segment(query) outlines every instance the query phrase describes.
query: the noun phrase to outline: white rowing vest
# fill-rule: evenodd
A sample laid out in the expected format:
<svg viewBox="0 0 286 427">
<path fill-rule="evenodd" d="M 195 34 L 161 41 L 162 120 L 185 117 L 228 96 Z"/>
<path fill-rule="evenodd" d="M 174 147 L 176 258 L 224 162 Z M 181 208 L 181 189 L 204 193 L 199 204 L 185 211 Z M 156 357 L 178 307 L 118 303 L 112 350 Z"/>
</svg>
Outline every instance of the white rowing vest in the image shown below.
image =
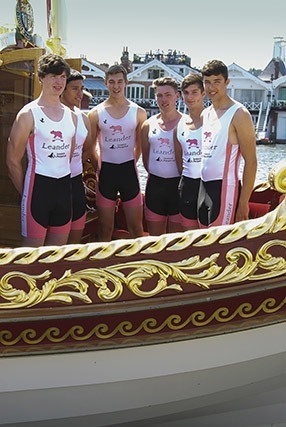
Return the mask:
<svg viewBox="0 0 286 427">
<path fill-rule="evenodd" d="M 201 150 L 202 130 L 202 126 L 198 129 L 194 130 L 190 130 L 186 122 L 189 118 L 189 116 L 184 115 L 179 122 L 177 126 L 177 138 L 181 145 L 182 150 L 183 166 L 182 175 L 186 177 L 196 179 L 201 177 Z"/>
<path fill-rule="evenodd" d="M 60 178 L 70 174 L 70 158 L 72 139 L 75 133 L 75 128 L 72 117 L 72 113 L 68 107 L 63 106 L 64 112 L 61 121 L 53 121 L 46 115 L 38 104 L 34 103 L 28 107 L 32 110 L 34 121 L 34 131 L 29 137 L 27 145 L 28 167 L 28 172 L 34 173 L 53 178 Z"/>
<path fill-rule="evenodd" d="M 204 110 L 203 115 L 202 144 L 202 180 L 205 181 L 219 180 L 226 179 L 228 184 L 234 185 L 237 182 L 239 166 L 241 156 L 239 146 L 238 144 L 230 144 L 228 138 L 230 125 L 236 111 L 243 106 L 236 101 L 220 118 L 214 121 L 209 120 L 209 113 L 212 106 L 211 106 Z"/>
<path fill-rule="evenodd" d="M 162 130 L 158 122 L 158 115 L 153 115 L 148 119 L 149 129 L 148 138 L 150 146 L 149 153 L 149 173 L 164 178 L 171 178 L 180 176 L 178 168 L 176 162 L 174 146 L 174 140 L 173 138 L 174 128 L 168 131 Z"/>
<path fill-rule="evenodd" d="M 101 153 L 101 161 L 117 164 L 120 164 L 134 159 L 134 149 L 136 138 L 137 114 L 138 106 L 134 103 L 130 101 L 130 106 L 125 116 L 119 119 L 114 118 L 107 112 L 105 107 L 100 104 L 97 108 L 98 114 L 98 124 L 99 130 L 98 137 Z"/>
</svg>

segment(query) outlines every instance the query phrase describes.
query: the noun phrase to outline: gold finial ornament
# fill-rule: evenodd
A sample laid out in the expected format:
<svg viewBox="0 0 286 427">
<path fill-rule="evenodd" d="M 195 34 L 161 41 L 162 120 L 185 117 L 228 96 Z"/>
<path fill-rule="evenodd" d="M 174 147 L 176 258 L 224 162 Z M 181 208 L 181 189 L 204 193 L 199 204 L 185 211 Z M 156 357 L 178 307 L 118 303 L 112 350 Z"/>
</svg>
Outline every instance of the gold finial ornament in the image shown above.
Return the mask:
<svg viewBox="0 0 286 427">
<path fill-rule="evenodd" d="M 66 50 L 61 44 L 61 39 L 58 37 L 54 37 L 52 38 L 51 38 L 46 41 L 46 45 L 51 49 L 53 53 L 61 56 L 64 57 L 66 56 Z"/>
<path fill-rule="evenodd" d="M 286 193 L 286 160 L 284 159 L 283 159 L 272 168 L 269 174 L 268 181 L 269 179 L 270 186 L 276 190 L 281 193 Z"/>
</svg>

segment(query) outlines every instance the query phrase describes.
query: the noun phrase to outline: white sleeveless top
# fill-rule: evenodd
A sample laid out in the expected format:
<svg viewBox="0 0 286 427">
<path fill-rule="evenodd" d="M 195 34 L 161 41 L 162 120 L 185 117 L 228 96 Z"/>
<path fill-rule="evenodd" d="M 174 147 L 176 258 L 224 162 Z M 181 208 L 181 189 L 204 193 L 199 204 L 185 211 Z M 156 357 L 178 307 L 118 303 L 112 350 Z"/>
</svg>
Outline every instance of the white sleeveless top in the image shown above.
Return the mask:
<svg viewBox="0 0 286 427">
<path fill-rule="evenodd" d="M 149 173 L 164 178 L 171 178 L 180 176 L 180 174 L 176 162 L 173 136 L 174 128 L 168 131 L 162 130 L 158 122 L 158 115 L 153 115 L 148 119 L 149 129 L 148 138 L 150 146 L 149 153 Z"/>
<path fill-rule="evenodd" d="M 71 166 L 71 177 L 74 177 L 79 175 L 82 174 L 83 169 L 82 160 L 82 155 L 83 145 L 87 136 L 88 132 L 84 122 L 83 115 L 82 111 L 79 108 L 75 107 L 74 110 L 77 116 L 77 126 L 75 138 L 75 146 L 72 158 L 70 168 Z"/>
<path fill-rule="evenodd" d="M 70 174 L 70 156 L 72 139 L 75 133 L 75 128 L 72 117 L 72 113 L 68 107 L 63 106 L 64 112 L 62 119 L 59 121 L 53 121 L 44 113 L 42 108 L 36 102 L 32 102 L 26 107 L 32 111 L 34 122 L 34 132 L 30 136 L 27 143 L 28 169 L 32 172 L 45 176 L 55 178 L 60 178 Z"/>
<path fill-rule="evenodd" d="M 190 117 L 184 114 L 177 126 L 177 138 L 181 145 L 182 149 L 183 166 L 182 175 L 189 178 L 197 179 L 201 177 L 201 150 L 202 130 L 202 126 L 198 129 L 194 130 L 190 130 L 186 122 Z"/>
<path fill-rule="evenodd" d="M 130 101 L 130 106 L 125 116 L 119 119 L 115 119 L 107 112 L 105 107 L 99 104 L 97 108 L 98 114 L 98 129 L 99 127 L 98 139 L 100 147 L 102 161 L 118 164 L 126 162 L 134 159 L 134 147 L 136 139 L 137 115 L 138 105 Z"/>
<path fill-rule="evenodd" d="M 225 179 L 228 184 L 236 184 L 238 177 L 239 164 L 241 156 L 239 146 L 238 144 L 230 144 L 228 140 L 229 128 L 234 115 L 237 110 L 242 107 L 242 104 L 235 102 L 218 120 L 212 121 L 209 120 L 209 113 L 212 106 L 205 109 L 203 113 L 202 146 L 202 180 L 205 181 L 218 180 Z"/>
</svg>

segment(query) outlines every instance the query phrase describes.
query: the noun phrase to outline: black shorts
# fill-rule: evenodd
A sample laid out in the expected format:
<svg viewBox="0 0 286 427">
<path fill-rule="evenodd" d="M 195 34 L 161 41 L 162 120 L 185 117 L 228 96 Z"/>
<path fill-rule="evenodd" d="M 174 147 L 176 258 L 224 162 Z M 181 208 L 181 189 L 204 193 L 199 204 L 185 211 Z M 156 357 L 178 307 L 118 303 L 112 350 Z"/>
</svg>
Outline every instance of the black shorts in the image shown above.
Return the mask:
<svg viewBox="0 0 286 427">
<path fill-rule="evenodd" d="M 122 201 L 126 202 L 135 198 L 140 192 L 140 188 L 139 181 L 135 164 L 135 160 L 131 160 L 120 164 L 115 164 L 106 162 L 102 162 L 100 171 L 99 176 L 98 184 L 100 193 L 106 198 L 112 200 L 116 200 L 119 194 Z"/>
<path fill-rule="evenodd" d="M 83 183 L 81 174 L 71 178 L 72 198 L 72 221 L 76 221 L 84 215 L 86 211 L 86 197 Z"/>
<path fill-rule="evenodd" d="M 222 180 L 215 180 L 213 181 L 206 181 L 208 182 L 201 181 L 199 190 L 198 203 L 198 214 L 199 222 L 205 226 L 208 226 L 214 222 L 218 217 L 220 212 L 221 202 Z"/>
<path fill-rule="evenodd" d="M 198 196 L 200 184 L 200 178 L 196 179 L 191 178 L 183 176 L 182 175 L 179 186 L 180 204 L 180 212 L 184 217 L 188 219 L 192 219 L 196 220 L 198 216 L 197 208 L 198 202 Z"/>
<path fill-rule="evenodd" d="M 31 202 L 31 213 L 33 218 L 37 223 L 46 228 L 50 226 L 56 227 L 64 225 L 70 221 L 71 217 L 71 182 L 70 175 L 57 179 L 36 174 L 35 176 Z"/>
<path fill-rule="evenodd" d="M 145 204 L 148 209 L 153 212 L 159 215 L 170 216 L 179 214 L 180 210 L 179 205 L 180 203 L 178 185 L 179 187 L 180 177 L 168 178 L 164 178 L 160 177 L 150 174 L 147 181 L 145 193 Z"/>
</svg>

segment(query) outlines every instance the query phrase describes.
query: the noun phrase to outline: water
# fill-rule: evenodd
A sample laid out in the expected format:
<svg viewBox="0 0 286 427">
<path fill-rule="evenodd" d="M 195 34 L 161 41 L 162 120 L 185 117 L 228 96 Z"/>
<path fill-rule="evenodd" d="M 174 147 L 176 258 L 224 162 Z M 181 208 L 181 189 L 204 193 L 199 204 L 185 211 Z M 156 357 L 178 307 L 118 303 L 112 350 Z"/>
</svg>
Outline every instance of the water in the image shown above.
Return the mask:
<svg viewBox="0 0 286 427">
<path fill-rule="evenodd" d="M 265 145 L 257 145 L 257 151 L 258 165 L 256 179 L 256 183 L 268 180 L 268 175 L 272 167 L 281 160 L 286 158 L 286 144 L 278 144 L 269 146 Z M 145 190 L 146 182 L 147 175 L 142 162 L 141 157 L 138 162 L 138 171 L 140 179 L 141 186 L 143 191 Z M 243 167 L 243 161 L 241 165 L 241 171 Z"/>
<path fill-rule="evenodd" d="M 258 169 L 257 170 L 256 182 L 267 181 L 269 172 L 273 166 L 281 160 L 286 158 L 286 144 L 277 144 L 272 146 L 260 145 L 257 146 Z"/>
</svg>

